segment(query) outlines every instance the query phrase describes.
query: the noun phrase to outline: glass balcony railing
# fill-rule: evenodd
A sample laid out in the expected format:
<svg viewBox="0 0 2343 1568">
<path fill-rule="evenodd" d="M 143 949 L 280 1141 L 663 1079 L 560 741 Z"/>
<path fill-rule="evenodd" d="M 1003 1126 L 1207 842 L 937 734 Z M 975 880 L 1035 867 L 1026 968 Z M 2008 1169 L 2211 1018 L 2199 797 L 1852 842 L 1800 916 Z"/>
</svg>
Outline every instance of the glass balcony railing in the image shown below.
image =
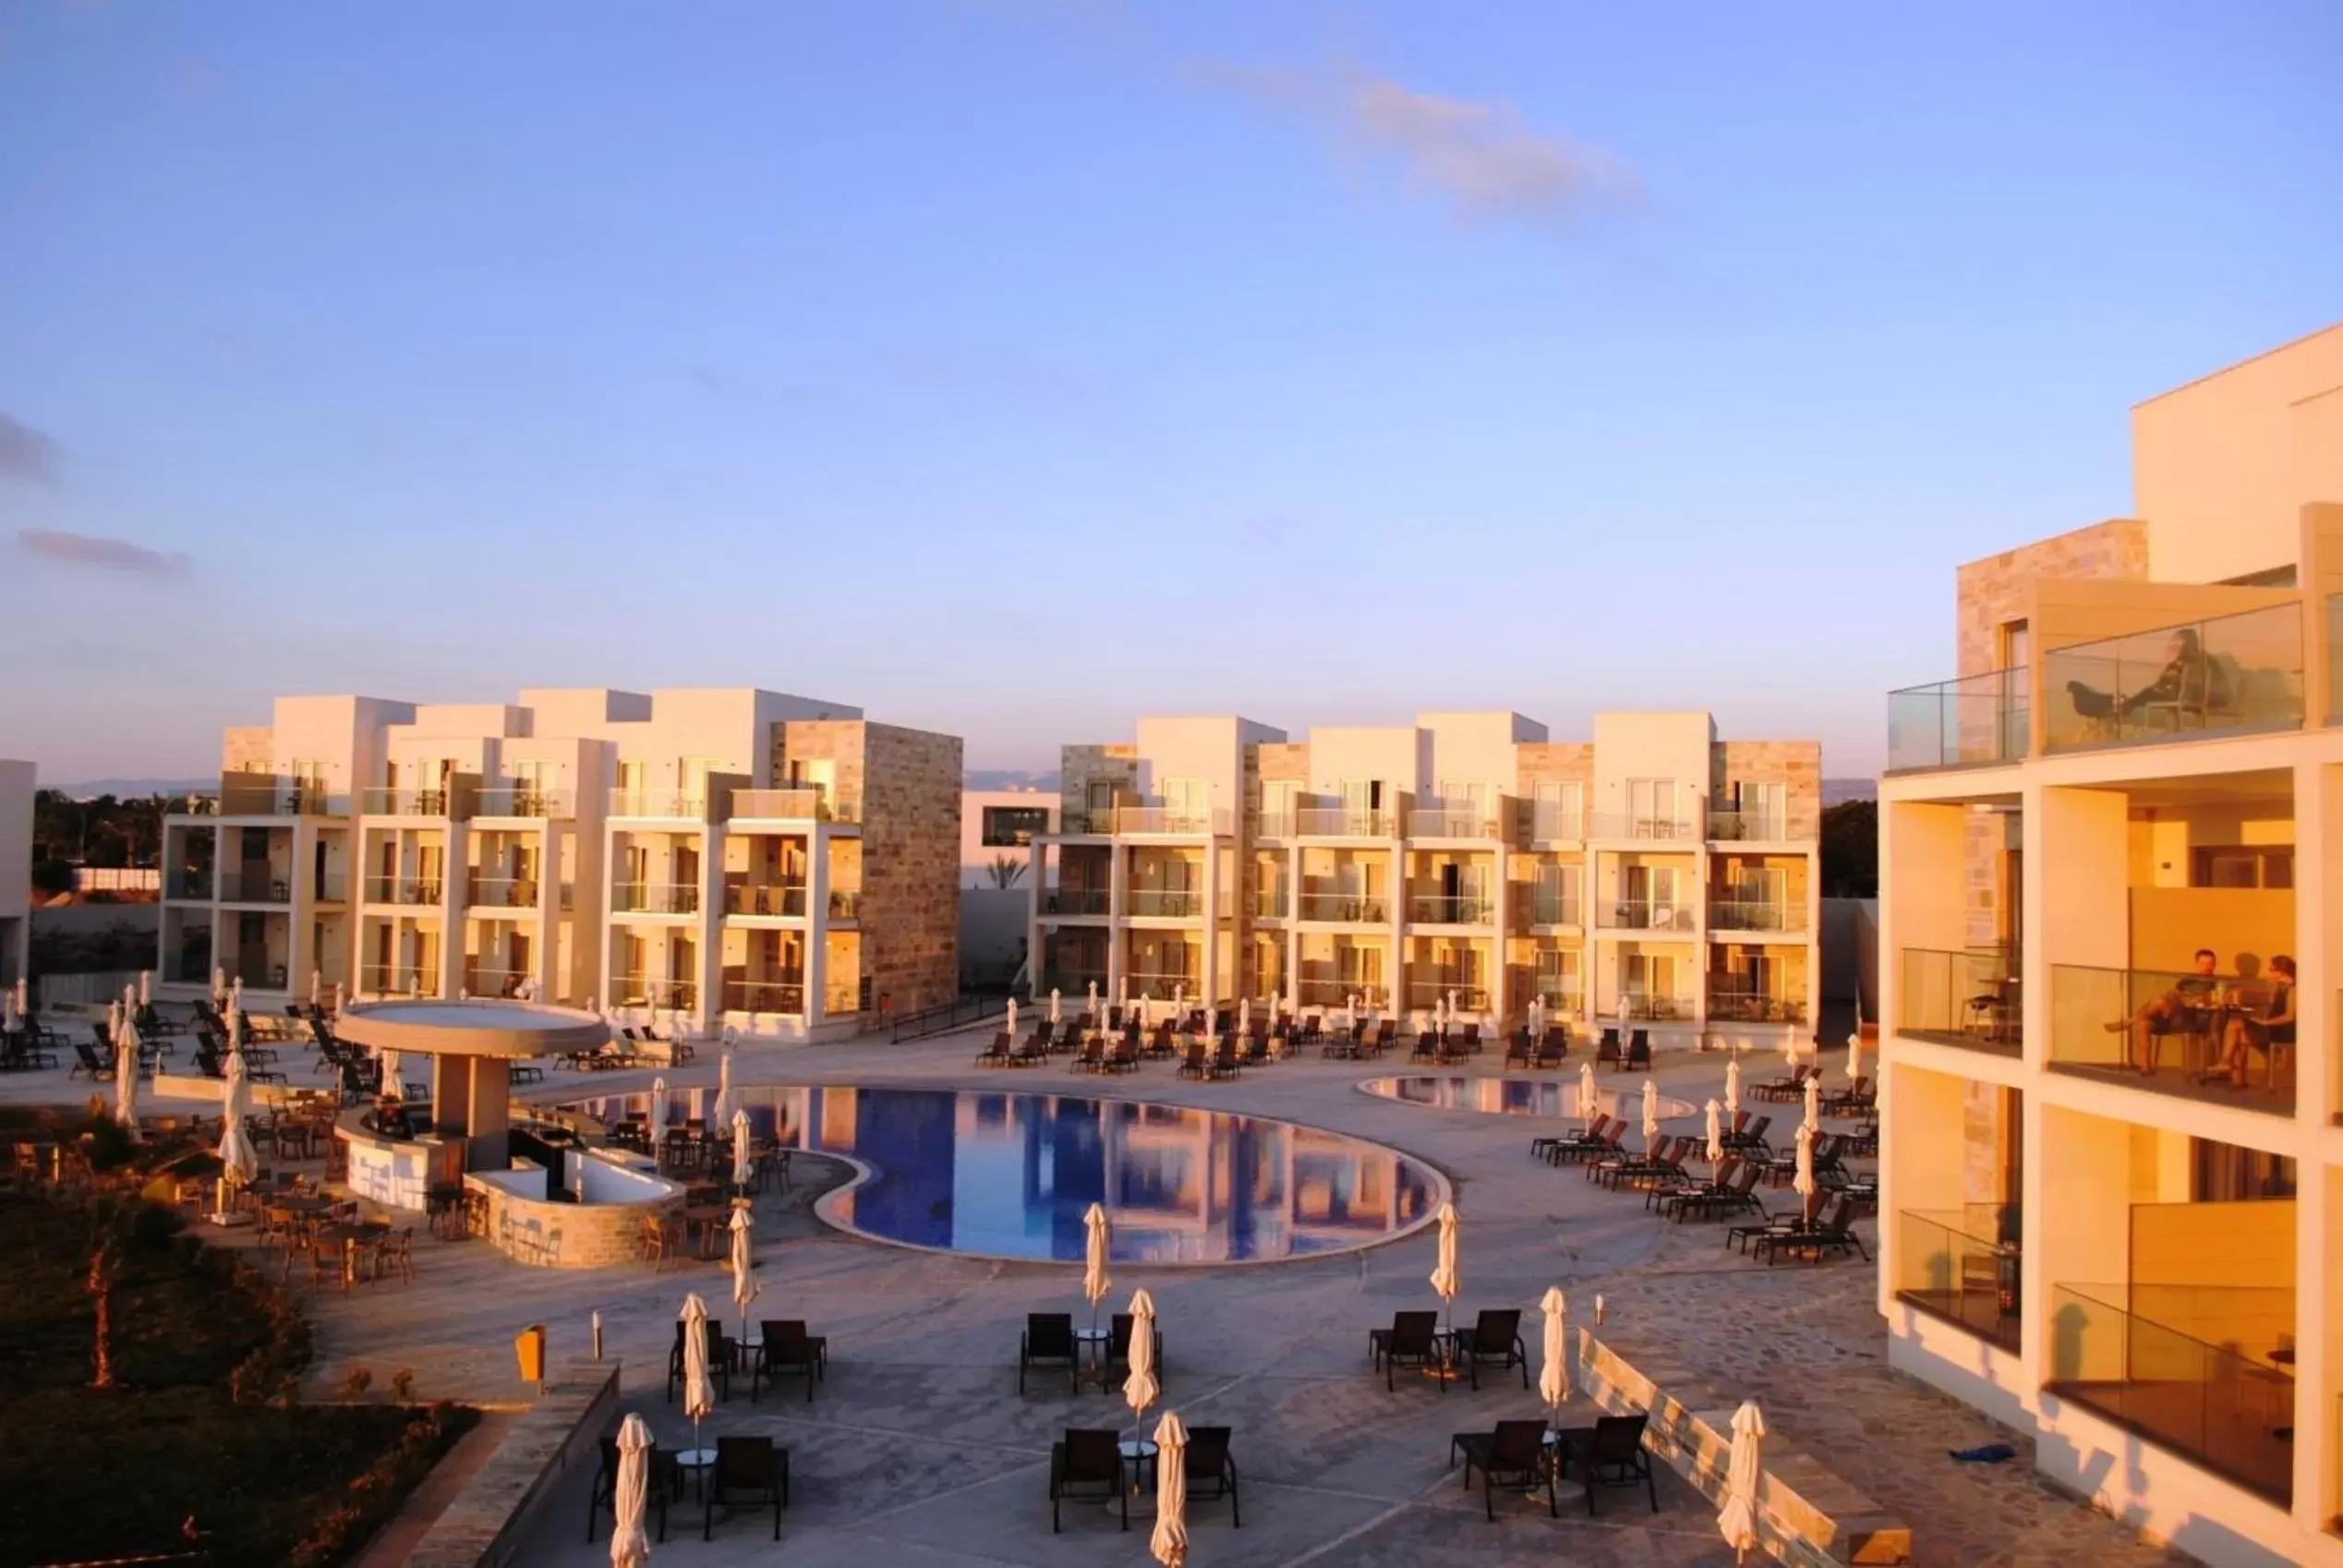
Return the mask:
<svg viewBox="0 0 2343 1568">
<path fill-rule="evenodd" d="M 368 903 L 416 907 L 436 907 L 442 902 L 443 886 L 438 877 L 408 877 L 375 875 L 365 878 L 365 897 Z"/>
<path fill-rule="evenodd" d="M 2167 741 L 2201 735 L 2299 729 L 2303 721 L 2303 662 L 2301 607 L 2289 603 L 2063 647 L 2045 656 L 2046 749 L 2053 752 L 2141 741 Z"/>
<path fill-rule="evenodd" d="M 263 868 L 260 870 L 224 872 L 220 878 L 219 901 L 255 904 L 288 904 L 293 900 L 290 878 Z"/>
<path fill-rule="evenodd" d="M 1491 994 L 1485 986 L 1459 980 L 1431 979 L 1409 982 L 1408 991 L 1411 1007 L 1430 1008 L 1444 1001 L 1462 1011 L 1485 1011 L 1492 1006 Z"/>
<path fill-rule="evenodd" d="M 1086 998 L 1089 987 L 1095 984 L 1103 999 L 1111 1000 L 1108 978 L 1104 968 L 1084 968 L 1070 966 L 1045 967 L 1039 992 L 1045 998 L 1049 991 L 1057 990 L 1066 998 Z"/>
<path fill-rule="evenodd" d="M 2291 1503 L 2295 1417 L 2295 1383 L 2289 1349 L 2273 1345 L 2250 1347 L 2219 1327 L 2203 1330 L 2221 1336 L 2219 1344 L 2147 1314 L 2147 1292 L 2116 1285 L 2053 1285 L 2049 1295 L 2050 1373 L 2046 1390 L 2106 1416 L 2141 1437 L 2230 1478 L 2285 1508 Z M 2196 1299 L 2192 1316 L 2199 1328 L 2233 1317 L 2258 1321 L 2267 1315 L 2268 1304 L 2247 1298 L 2276 1293 L 2235 1290 L 2234 1312 L 2223 1309 L 2220 1287 L 2186 1287 Z"/>
<path fill-rule="evenodd" d="M 2050 1067 L 2092 1076 L 2111 1075 L 2130 1087 L 2287 1116 L 2294 1110 L 2293 1044 L 2272 1041 L 2272 1030 L 2258 1021 L 2269 1014 L 2274 994 L 2272 978 L 2056 964 L 2050 971 Z M 2230 1047 L 2242 1036 L 2244 1086 L 2240 1088 L 2226 1069 Z"/>
<path fill-rule="evenodd" d="M 1390 918 L 1388 900 L 1382 896 L 1338 891 L 1305 891 L 1299 895 L 1298 919 L 1308 922 L 1386 924 Z"/>
<path fill-rule="evenodd" d="M 1582 1006 L 1584 990 L 1576 979 L 1540 975 L 1534 978 L 1530 983 L 1530 994 L 1539 998 L 1549 1014 L 1579 1015 Z"/>
<path fill-rule="evenodd" d="M 826 1017 L 832 1019 L 854 1015 L 865 1009 L 867 1005 L 866 987 L 863 983 L 849 980 L 830 982 L 824 986 L 823 1006 Z"/>
<path fill-rule="evenodd" d="M 1583 810 L 1570 811 L 1554 802 L 1533 803 L 1530 817 L 1530 830 L 1533 843 L 1563 843 L 1582 841 L 1586 835 L 1586 818 Z"/>
<path fill-rule="evenodd" d="M 2004 764 L 2023 759 L 2028 754 L 2030 740 L 2029 670 L 2019 667 L 1889 693 L 1889 772 Z"/>
<path fill-rule="evenodd" d="M 456 794 L 448 787 L 425 788 L 370 788 L 361 791 L 361 813 L 368 815 L 392 815 L 441 818 L 450 816 Z"/>
<path fill-rule="evenodd" d="M 1278 920 L 1286 918 L 1288 911 L 1288 900 L 1286 890 L 1281 887 L 1254 888 L 1250 903 L 1250 913 L 1254 919 Z"/>
<path fill-rule="evenodd" d="M 348 815 L 350 802 L 348 794 L 327 791 L 321 785 L 293 777 L 260 773 L 223 773 L 220 790 L 210 814 L 227 816 L 310 816 L 341 817 Z M 190 806 L 202 814 L 191 797 Z"/>
<path fill-rule="evenodd" d="M 1689 1019 L 1694 1017 L 1695 1006 L 1692 997 L 1682 995 L 1661 995 L 1630 991 L 1619 998 L 1615 1015 L 1632 1021 L 1666 1021 Z"/>
<path fill-rule="evenodd" d="M 1110 912 L 1111 896 L 1109 889 L 1084 887 L 1060 887 L 1045 891 L 1042 902 L 1044 914 L 1077 916 L 1105 916 Z"/>
<path fill-rule="evenodd" d="M 1807 1020 L 1807 1009 L 1805 998 L 1750 989 L 1733 979 L 1711 982 L 1709 997 L 1709 1018 L 1719 1021 L 1805 1024 Z"/>
<path fill-rule="evenodd" d="M 2005 947 L 1983 947 L 1961 951 L 1905 947 L 1901 956 L 1898 1031 L 1908 1037 L 2012 1055 L 2023 1049 L 2022 958 Z"/>
<path fill-rule="evenodd" d="M 1806 929 L 1806 907 L 1802 902 L 1765 899 L 1715 899 L 1709 902 L 1709 925 L 1721 930 L 1768 932 L 1797 932 Z"/>
<path fill-rule="evenodd" d="M 467 995 L 477 998 L 512 998 L 518 995 L 523 985 L 531 976 L 528 971 L 492 966 L 477 966 L 466 963 L 463 986 Z"/>
<path fill-rule="evenodd" d="M 1230 833 L 1231 814 L 1225 810 L 1199 809 L 1195 810 L 1160 806 L 1127 805 L 1116 807 L 1113 813 L 1113 831 L 1118 834 L 1192 836 Z"/>
<path fill-rule="evenodd" d="M 526 786 L 493 786 L 477 791 L 477 816 L 529 819 L 562 819 L 574 815 L 573 801 L 568 791 Z"/>
<path fill-rule="evenodd" d="M 1747 812 L 1730 810 L 1713 810 L 1707 814 L 1707 832 L 1710 841 L 1788 841 L 1792 837 L 1787 814 L 1778 812 Z"/>
<path fill-rule="evenodd" d="M 1200 1004 L 1199 981 L 1194 971 L 1132 971 L 1123 976 L 1133 1000 L 1169 1001 L 1177 995 L 1190 1004 Z"/>
<path fill-rule="evenodd" d="M 1253 838 L 1264 839 L 1281 839 L 1294 836 L 1296 826 L 1294 812 L 1262 810 L 1250 814 L 1249 824 Z"/>
<path fill-rule="evenodd" d="M 1395 813 L 1383 808 L 1337 806 L 1300 808 L 1294 813 L 1293 836 L 1304 838 L 1339 837 L 1388 838 L 1394 836 Z"/>
<path fill-rule="evenodd" d="M 1470 895 L 1418 894 L 1409 896 L 1407 919 L 1414 923 L 1482 925 L 1494 920 L 1494 903 L 1488 899 Z"/>
<path fill-rule="evenodd" d="M 827 895 L 827 920 L 834 922 L 851 922 L 859 920 L 862 896 L 860 889 L 831 888 Z"/>
<path fill-rule="evenodd" d="M 539 901 L 542 885 L 533 878 L 475 875 L 467 882 L 466 903 L 472 908 L 526 910 L 535 909 Z"/>
<path fill-rule="evenodd" d="M 1159 918 L 1190 918 L 1200 916 L 1204 912 L 1203 894 L 1200 890 L 1183 889 L 1131 889 L 1126 894 L 1125 911 L 1127 916 Z"/>
<path fill-rule="evenodd" d="M 1390 1003 L 1388 988 L 1378 982 L 1328 978 L 1303 978 L 1298 984 L 1299 1006 L 1312 1008 L 1346 1008 L 1355 1001 L 1361 1009 L 1389 1010 Z"/>
<path fill-rule="evenodd" d="M 438 995 L 438 971 L 405 965 L 362 965 L 359 971 L 359 989 L 362 995 L 390 997 L 417 997 Z"/>
<path fill-rule="evenodd" d="M 1410 811 L 1407 818 L 1409 837 L 1416 838 L 1457 838 L 1492 839 L 1499 837 L 1499 824 L 1495 814 L 1480 807 L 1419 807 Z"/>
<path fill-rule="evenodd" d="M 613 818 L 706 822 L 709 802 L 705 795 L 681 791 L 617 788 L 610 792 L 608 813 Z"/>
<path fill-rule="evenodd" d="M 1590 838 L 1608 840 L 1682 842 L 1687 850 L 1697 848 L 1702 837 L 1702 826 L 1697 814 L 1595 813 L 1590 818 Z"/>
<path fill-rule="evenodd" d="M 735 822 L 743 818 L 799 822 L 855 822 L 860 814 L 851 802 L 832 799 L 827 791 L 819 788 L 801 787 L 776 789 L 736 789 L 730 792 L 729 811 Z"/>
<path fill-rule="evenodd" d="M 696 913 L 700 906 L 700 887 L 695 884 L 618 883 L 612 885 L 612 911 L 617 912 L 687 915 Z"/>
<path fill-rule="evenodd" d="M 800 1016 L 805 1012 L 805 992 L 803 980 L 775 981 L 726 981 L 723 985 L 723 1005 L 726 1011 Z"/>
<path fill-rule="evenodd" d="M 1947 1321 L 2014 1355 L 2022 1352 L 2021 1232 L 2017 1210 L 2011 1206 L 1971 1205 L 1957 1211 L 1905 1211 L 1897 1215 L 1896 1288 L 1899 1299 L 1935 1317 Z"/>
<path fill-rule="evenodd" d="M 341 874 L 323 874 L 317 876 L 312 883 L 312 896 L 317 902 L 341 904 L 347 899 L 347 879 Z"/>
<path fill-rule="evenodd" d="M 166 893 L 171 899 L 208 901 L 214 898 L 214 876 L 210 869 L 192 871 L 172 871 L 165 879 Z"/>
<path fill-rule="evenodd" d="M 1622 899 L 1601 903 L 1601 923 L 1609 928 L 1690 933 L 1697 927 L 1696 911 L 1691 904 L 1668 899 Z"/>
<path fill-rule="evenodd" d="M 689 1011 L 696 1008 L 698 987 L 696 982 L 637 975 L 614 975 L 611 980 L 611 1001 L 614 1006 Z"/>
<path fill-rule="evenodd" d="M 1579 899 L 1574 896 L 1552 893 L 1536 893 L 1531 896 L 1528 906 L 1532 924 L 1542 926 L 1579 926 L 1582 921 L 1582 907 Z"/>
<path fill-rule="evenodd" d="M 803 917 L 807 911 L 807 885 L 799 882 L 773 884 L 731 884 L 725 888 L 726 912 L 731 915 L 787 918 Z"/>
</svg>

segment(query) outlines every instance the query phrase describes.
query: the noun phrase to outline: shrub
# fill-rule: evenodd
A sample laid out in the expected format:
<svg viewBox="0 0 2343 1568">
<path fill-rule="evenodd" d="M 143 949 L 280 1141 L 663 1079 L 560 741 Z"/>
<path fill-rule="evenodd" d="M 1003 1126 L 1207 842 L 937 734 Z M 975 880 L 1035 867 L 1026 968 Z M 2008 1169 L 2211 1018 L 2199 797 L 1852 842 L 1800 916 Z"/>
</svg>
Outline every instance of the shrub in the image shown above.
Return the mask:
<svg viewBox="0 0 2343 1568">
<path fill-rule="evenodd" d="M 370 1369 L 361 1363 L 348 1369 L 343 1379 L 343 1386 L 345 1396 L 353 1401 L 362 1398 L 372 1386 L 372 1375 Z"/>
</svg>

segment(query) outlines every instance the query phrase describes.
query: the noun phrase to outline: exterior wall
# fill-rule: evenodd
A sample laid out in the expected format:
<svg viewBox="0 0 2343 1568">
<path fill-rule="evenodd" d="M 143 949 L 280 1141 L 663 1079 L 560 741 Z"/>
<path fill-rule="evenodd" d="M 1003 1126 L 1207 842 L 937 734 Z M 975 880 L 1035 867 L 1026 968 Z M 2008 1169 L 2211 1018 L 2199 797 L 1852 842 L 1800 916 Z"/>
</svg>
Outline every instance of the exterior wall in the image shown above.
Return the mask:
<svg viewBox="0 0 2343 1568">
<path fill-rule="evenodd" d="M 1594 720 L 1595 778 L 1588 806 L 1596 816 L 1623 817 L 1629 811 L 1629 779 L 1673 779 L 1677 786 L 1679 809 L 1695 808 L 1685 796 L 1707 789 L 1712 772 L 1711 749 L 1715 740 L 1713 721 L 1707 713 L 1598 713 Z"/>
<path fill-rule="evenodd" d="M 2150 521 L 2150 554 L 2156 577 L 2173 583 L 2207 583 L 2296 563 L 2299 507 L 2312 501 L 2342 500 L 2343 448 L 2343 325 L 2336 325 L 2137 404 L 2132 412 L 2134 508 Z"/>
<path fill-rule="evenodd" d="M 465 1188 L 485 1196 L 487 1236 L 493 1246 L 508 1222 L 514 1229 L 549 1238 L 558 1236 L 558 1248 L 506 1253 L 517 1262 L 565 1269 L 599 1268 L 637 1261 L 641 1258 L 645 1221 L 654 1217 L 679 1223 L 683 1206 L 680 1199 L 669 1203 L 584 1204 L 525 1199 L 475 1173 L 465 1177 Z"/>
<path fill-rule="evenodd" d="M 962 888 L 984 888 L 992 887 L 991 871 L 996 856 L 1007 855 L 1021 863 L 1027 859 L 1025 849 L 1010 846 L 992 846 L 983 843 L 984 825 L 987 808 L 1040 809 L 1046 811 L 1048 827 L 1054 831 L 1061 818 L 1059 795 L 1034 790 L 962 790 L 959 853 Z"/>
<path fill-rule="evenodd" d="M 1138 796 L 1140 770 L 1136 747 L 1127 742 L 1103 745 L 1069 745 L 1061 748 L 1061 820 L 1082 817 L 1087 811 L 1088 789 L 1093 782 L 1111 783 L 1118 796 Z"/>
<path fill-rule="evenodd" d="M 1739 782 L 1781 782 L 1785 784 L 1787 826 L 1793 839 L 1818 838 L 1821 811 L 1821 751 L 1818 742 L 1721 742 L 1711 747 L 1711 774 L 1709 787 L 1712 809 L 1730 799 L 1729 787 Z"/>
<path fill-rule="evenodd" d="M 1312 794 L 1333 797 L 1346 780 L 1383 779 L 1388 790 L 1412 793 L 1420 790 L 1429 766 L 1429 736 L 1413 726 L 1313 728 L 1309 738 L 1309 790 Z M 1395 809 L 1397 802 L 1386 800 L 1386 809 Z"/>
<path fill-rule="evenodd" d="M 1999 627 L 2029 616 L 2029 599 L 2037 582 L 2055 578 L 2144 582 L 2148 575 L 2148 528 L 2138 519 L 2114 519 L 1963 564 L 1956 571 L 1957 673 L 1965 677 L 1987 672 L 2000 667 Z"/>
<path fill-rule="evenodd" d="M 0 984 L 9 984 L 28 972 L 30 926 L 31 842 L 37 778 L 35 764 L 23 761 L 0 761 Z"/>
<path fill-rule="evenodd" d="M 866 725 L 868 771 L 863 781 L 862 899 L 860 923 L 864 972 L 872 979 L 872 1005 L 884 1016 L 948 1003 L 958 995 L 960 909 L 956 842 L 962 778 L 962 742 L 957 737 L 876 724 Z"/>
</svg>

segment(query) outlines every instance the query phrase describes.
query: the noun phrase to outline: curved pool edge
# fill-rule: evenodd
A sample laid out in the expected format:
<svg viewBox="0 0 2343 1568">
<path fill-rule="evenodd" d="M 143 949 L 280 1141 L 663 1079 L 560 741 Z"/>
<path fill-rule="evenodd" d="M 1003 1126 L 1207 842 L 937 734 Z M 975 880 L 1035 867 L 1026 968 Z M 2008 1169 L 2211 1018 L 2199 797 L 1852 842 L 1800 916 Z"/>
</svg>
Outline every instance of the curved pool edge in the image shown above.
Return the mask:
<svg viewBox="0 0 2343 1568">
<path fill-rule="evenodd" d="M 1502 1074 L 1384 1074 L 1355 1080 L 1350 1086 L 1354 1092 L 1383 1104 L 1449 1115 L 1540 1122 L 1578 1122 L 1587 1119 L 1582 1112 L 1559 1112 L 1550 1116 L 1464 1105 L 1443 1105 L 1377 1092 L 1371 1085 L 1411 1078 L 1450 1080 L 1459 1082 L 1551 1085 L 1565 1090 L 1576 1088 L 1575 1082 L 1553 1079 L 1526 1079 Z M 1661 1105 L 1677 1108 L 1661 1112 L 1661 1121 L 1685 1120 L 1700 1115 L 1703 1107 L 1662 1092 Z M 1625 1106 L 1626 1089 L 1623 1085 L 1598 1086 L 1612 1103 L 1607 1109 L 1598 1106 L 1600 1113 L 1618 1116 Z M 1378 1141 L 1371 1137 L 1362 1141 Z"/>
</svg>

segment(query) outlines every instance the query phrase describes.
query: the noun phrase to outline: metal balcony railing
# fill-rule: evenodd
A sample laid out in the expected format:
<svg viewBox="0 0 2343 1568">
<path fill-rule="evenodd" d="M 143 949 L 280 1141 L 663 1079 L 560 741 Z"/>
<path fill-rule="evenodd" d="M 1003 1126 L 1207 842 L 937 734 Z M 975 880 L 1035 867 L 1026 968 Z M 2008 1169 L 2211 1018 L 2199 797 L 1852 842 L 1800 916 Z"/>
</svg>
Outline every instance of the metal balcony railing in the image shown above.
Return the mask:
<svg viewBox="0 0 2343 1568">
<path fill-rule="evenodd" d="M 700 887 L 695 884 L 613 883 L 611 906 L 613 912 L 685 915 L 696 913 L 700 907 Z"/>
<path fill-rule="evenodd" d="M 2003 764 L 2023 759 L 2030 748 L 2030 672 L 2025 666 L 1890 692 L 1888 771 L 1894 772 Z"/>
</svg>

